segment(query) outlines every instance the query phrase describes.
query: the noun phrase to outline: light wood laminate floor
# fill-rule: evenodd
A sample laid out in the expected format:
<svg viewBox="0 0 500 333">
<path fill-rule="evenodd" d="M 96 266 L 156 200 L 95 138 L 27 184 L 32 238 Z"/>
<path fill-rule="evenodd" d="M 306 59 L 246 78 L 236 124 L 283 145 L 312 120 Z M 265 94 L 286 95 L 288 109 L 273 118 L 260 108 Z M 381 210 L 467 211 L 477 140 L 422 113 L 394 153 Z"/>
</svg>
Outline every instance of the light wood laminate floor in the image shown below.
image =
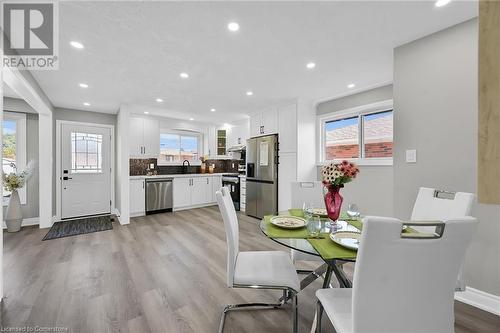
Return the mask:
<svg viewBox="0 0 500 333">
<path fill-rule="evenodd" d="M 179 212 L 153 215 L 131 219 L 131 225 L 121 226 L 115 222 L 113 230 L 41 242 L 47 230 L 30 227 L 14 234 L 4 233 L 4 262 L 5 296 L 1 311 L 1 328 L 32 326 L 65 327 L 71 332 L 216 332 L 223 304 L 256 301 L 274 301 L 280 296 L 278 292 L 250 290 L 226 289 L 226 245 L 223 224 L 217 207 L 209 207 Z M 225 332 L 291 332 L 290 310 L 262 310 L 231 312 L 227 318 Z M 498 317 L 457 302 L 456 307 L 456 332 L 498 332 L 500 327 Z M 240 215 L 240 250 L 288 250 L 263 236 L 258 227 L 258 220 Z M 308 332 L 314 315 L 314 291 L 322 285 L 319 279 L 299 294 L 300 332 Z M 324 332 L 332 332 L 332 326 L 325 319 Z M 347 266 L 347 272 L 352 275 L 353 266 Z"/>
</svg>

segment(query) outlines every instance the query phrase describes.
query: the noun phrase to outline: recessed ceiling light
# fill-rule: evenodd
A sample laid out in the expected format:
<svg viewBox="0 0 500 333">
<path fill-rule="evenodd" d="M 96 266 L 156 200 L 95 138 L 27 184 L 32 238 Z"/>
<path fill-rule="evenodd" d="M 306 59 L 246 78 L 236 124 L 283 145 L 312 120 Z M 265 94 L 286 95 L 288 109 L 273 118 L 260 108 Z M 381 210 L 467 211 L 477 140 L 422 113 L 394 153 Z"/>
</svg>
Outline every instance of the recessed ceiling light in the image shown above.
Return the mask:
<svg viewBox="0 0 500 333">
<path fill-rule="evenodd" d="M 356 85 L 353 83 L 350 84 L 349 85 L 348 83 L 347 88 L 351 89 L 355 87 Z"/>
<path fill-rule="evenodd" d="M 91 104 L 87 102 L 84 102 L 83 105 L 86 106 L 90 106 Z"/>
<path fill-rule="evenodd" d="M 84 47 L 85 46 L 81 43 L 76 41 L 71 41 L 70 44 L 72 46 L 75 48 L 79 49 L 83 49 Z"/>
<path fill-rule="evenodd" d="M 437 0 L 435 4 L 436 7 L 442 7 L 450 3 L 452 1 L 450 0 Z"/>
<path fill-rule="evenodd" d="M 253 94 L 253 92 L 251 91 L 247 91 L 246 94 L 248 96 L 252 96 Z"/>
<path fill-rule="evenodd" d="M 163 99 L 159 98 L 156 98 L 156 102 L 160 103 L 163 102 Z"/>
<path fill-rule="evenodd" d="M 307 63 L 306 67 L 309 69 L 313 69 L 317 66 L 316 65 L 314 62 L 311 62 Z"/>
<path fill-rule="evenodd" d="M 236 22 L 230 22 L 227 26 L 228 30 L 229 30 L 233 32 L 234 32 L 238 31 L 240 27 L 238 23 Z"/>
<path fill-rule="evenodd" d="M 180 77 L 185 79 L 190 77 L 189 76 L 187 73 L 183 72 L 179 74 Z"/>
<path fill-rule="evenodd" d="M 215 112 L 216 110 L 217 109 L 213 108 L 209 110 L 212 112 Z"/>
<path fill-rule="evenodd" d="M 84 83 L 79 83 L 79 86 L 82 88 L 88 88 L 89 87 L 88 84 Z"/>
<path fill-rule="evenodd" d="M 193 118 L 189 118 L 190 121 L 193 121 L 195 119 Z"/>
<path fill-rule="evenodd" d="M 149 114 L 149 112 L 148 111 L 144 111 L 144 114 Z"/>
</svg>

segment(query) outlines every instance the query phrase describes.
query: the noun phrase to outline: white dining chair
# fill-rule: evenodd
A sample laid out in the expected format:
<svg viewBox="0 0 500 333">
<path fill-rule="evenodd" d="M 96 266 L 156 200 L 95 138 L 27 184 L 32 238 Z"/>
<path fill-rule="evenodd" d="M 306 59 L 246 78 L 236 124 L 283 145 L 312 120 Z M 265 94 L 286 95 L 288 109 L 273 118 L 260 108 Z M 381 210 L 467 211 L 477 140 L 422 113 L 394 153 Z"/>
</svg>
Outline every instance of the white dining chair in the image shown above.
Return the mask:
<svg viewBox="0 0 500 333">
<path fill-rule="evenodd" d="M 318 181 L 311 181 L 309 182 L 292 182 L 291 187 L 291 203 L 293 208 L 302 208 L 304 203 L 307 202 L 319 208 L 324 207 L 323 186 L 322 182 Z M 294 264 L 296 265 L 298 261 L 306 261 L 325 262 L 318 256 L 316 256 L 291 249 L 291 257 Z M 310 273 L 313 271 L 299 269 L 298 272 L 302 274 Z"/>
<path fill-rule="evenodd" d="M 338 333 L 356 332 L 413 333 L 449 333 L 454 332 L 454 286 L 459 268 L 477 223 L 476 218 L 470 217 L 434 222 L 421 222 L 422 226 L 435 227 L 435 233 L 417 236 L 402 233 L 403 224 L 411 226 L 414 222 L 404 223 L 396 218 L 378 217 L 365 217 L 363 221 L 363 229 L 358 252 L 352 288 L 346 289 L 322 289 L 315 292 L 318 300 L 316 332 L 321 332 L 321 316 L 323 308 Z"/>
<path fill-rule="evenodd" d="M 444 220 L 448 220 L 461 217 L 470 216 L 475 197 L 474 193 L 458 192 L 453 192 L 431 188 L 420 187 L 410 219 L 413 221 Z M 456 286 L 456 291 L 465 291 L 465 282 L 462 275 L 464 263 L 463 261 L 458 276 Z M 426 227 L 417 227 L 414 228 L 418 231 L 426 232 Z"/>
<path fill-rule="evenodd" d="M 225 228 L 227 245 L 227 286 L 230 288 L 242 288 L 263 289 L 280 290 L 284 293 L 279 303 L 274 304 L 260 303 L 251 303 L 227 305 L 224 307 L 220 322 L 219 332 L 223 332 L 226 313 L 232 310 L 252 307 L 265 308 L 280 308 L 290 300 L 292 305 L 292 322 L 293 332 L 296 333 L 298 329 L 298 305 L 297 294 L 300 290 L 300 283 L 294 266 L 289 256 L 286 252 L 278 251 L 251 251 L 239 252 L 239 233 L 238 220 L 229 190 L 225 186 L 215 193 L 222 216 Z"/>
</svg>

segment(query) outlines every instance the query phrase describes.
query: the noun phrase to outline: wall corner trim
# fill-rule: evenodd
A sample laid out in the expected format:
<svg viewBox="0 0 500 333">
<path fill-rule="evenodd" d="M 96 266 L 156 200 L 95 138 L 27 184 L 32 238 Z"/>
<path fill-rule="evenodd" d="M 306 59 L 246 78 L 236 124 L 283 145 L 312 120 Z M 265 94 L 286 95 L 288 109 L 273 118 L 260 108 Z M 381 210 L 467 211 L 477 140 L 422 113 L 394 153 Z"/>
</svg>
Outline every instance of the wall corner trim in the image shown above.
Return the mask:
<svg viewBox="0 0 500 333">
<path fill-rule="evenodd" d="M 500 296 L 495 295 L 487 293 L 483 291 L 473 288 L 467 286 L 465 292 L 455 292 L 455 300 L 456 300 L 494 314 L 500 316 Z"/>
</svg>

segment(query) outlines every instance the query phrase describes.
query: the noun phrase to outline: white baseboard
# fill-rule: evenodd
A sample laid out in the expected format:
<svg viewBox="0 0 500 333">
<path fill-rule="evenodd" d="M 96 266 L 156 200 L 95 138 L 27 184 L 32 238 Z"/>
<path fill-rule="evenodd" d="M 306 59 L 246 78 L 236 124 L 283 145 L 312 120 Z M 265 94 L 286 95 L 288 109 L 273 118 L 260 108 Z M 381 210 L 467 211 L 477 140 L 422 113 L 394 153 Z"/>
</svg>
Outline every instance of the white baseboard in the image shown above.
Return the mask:
<svg viewBox="0 0 500 333">
<path fill-rule="evenodd" d="M 196 205 L 183 207 L 173 208 L 173 212 L 187 210 L 206 207 L 217 205 L 217 203 L 215 202 L 211 203 Z"/>
<path fill-rule="evenodd" d="M 35 225 L 39 225 L 39 217 L 33 217 L 31 218 L 24 218 L 22 223 L 22 227 Z M 6 229 L 6 225 L 4 220 L 3 223 L 3 229 Z"/>
<path fill-rule="evenodd" d="M 495 295 L 487 293 L 483 291 L 470 287 L 466 287 L 466 290 L 463 292 L 455 292 L 455 300 L 459 301 L 486 311 L 500 316 L 500 296 Z"/>
</svg>

